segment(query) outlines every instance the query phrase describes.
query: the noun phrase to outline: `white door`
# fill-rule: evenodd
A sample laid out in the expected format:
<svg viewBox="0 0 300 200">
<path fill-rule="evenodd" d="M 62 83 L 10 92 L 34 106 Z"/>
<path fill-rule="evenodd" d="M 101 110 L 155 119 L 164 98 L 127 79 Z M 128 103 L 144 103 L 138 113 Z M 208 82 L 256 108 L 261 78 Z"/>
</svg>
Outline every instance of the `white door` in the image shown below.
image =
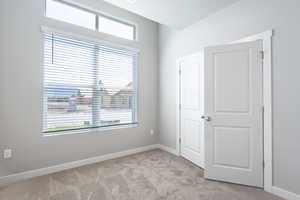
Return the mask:
<svg viewBox="0 0 300 200">
<path fill-rule="evenodd" d="M 205 178 L 259 187 L 263 187 L 263 136 L 262 121 L 263 117 L 262 84 L 262 41 L 255 41 L 244 43 L 209 47 L 205 49 L 205 114 L 204 118 L 205 124 Z"/>
<path fill-rule="evenodd" d="M 198 53 L 200 54 L 188 56 L 183 59 L 179 62 L 181 72 L 180 79 L 180 101 L 181 105 L 180 114 L 180 126 L 181 140 L 180 144 L 181 150 L 181 155 L 192 162 L 201 167 L 204 167 L 204 123 L 201 117 L 204 112 L 204 66 L 203 53 Z"/>
</svg>

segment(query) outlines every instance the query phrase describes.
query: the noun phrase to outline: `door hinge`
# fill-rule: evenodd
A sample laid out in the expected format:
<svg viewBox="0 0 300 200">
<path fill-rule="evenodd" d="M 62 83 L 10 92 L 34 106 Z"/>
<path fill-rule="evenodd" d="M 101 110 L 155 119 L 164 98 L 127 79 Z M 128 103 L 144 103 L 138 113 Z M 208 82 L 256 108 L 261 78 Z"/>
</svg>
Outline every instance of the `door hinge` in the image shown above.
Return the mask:
<svg viewBox="0 0 300 200">
<path fill-rule="evenodd" d="M 179 110 L 181 110 L 181 104 L 179 104 Z"/>
<path fill-rule="evenodd" d="M 263 163 L 263 170 L 265 167 L 265 162 L 263 161 L 262 165 Z"/>
<path fill-rule="evenodd" d="M 260 51 L 262 61 L 263 59 L 264 61 L 264 51 Z"/>
<path fill-rule="evenodd" d="M 179 138 L 179 144 L 181 144 L 181 138 Z"/>
<path fill-rule="evenodd" d="M 179 75 L 181 75 L 181 68 L 179 71 Z"/>
</svg>

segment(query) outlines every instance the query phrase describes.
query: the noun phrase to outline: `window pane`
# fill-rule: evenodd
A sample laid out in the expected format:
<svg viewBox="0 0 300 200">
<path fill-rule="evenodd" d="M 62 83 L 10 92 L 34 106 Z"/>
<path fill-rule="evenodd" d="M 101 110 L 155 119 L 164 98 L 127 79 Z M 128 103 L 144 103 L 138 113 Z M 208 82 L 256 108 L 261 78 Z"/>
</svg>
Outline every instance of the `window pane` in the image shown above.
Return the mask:
<svg viewBox="0 0 300 200">
<path fill-rule="evenodd" d="M 45 126 L 43 131 L 58 131 L 93 127 L 92 108 L 92 102 L 95 67 L 96 69 L 95 60 L 95 46 L 84 42 L 53 35 L 45 35 L 44 56 L 44 87 L 45 97 L 44 101 L 46 107 L 44 115 Z"/>
<path fill-rule="evenodd" d="M 132 55 L 120 54 L 113 51 L 99 51 L 99 55 L 98 60 L 100 71 L 99 69 L 98 76 L 101 81 L 102 92 L 101 113 L 101 121 L 105 122 L 112 125 L 112 124 L 123 123 L 121 124 L 130 123 L 135 119 L 133 119 L 134 105 L 135 105 L 134 101 L 135 93 L 133 85 L 134 63 L 135 59 Z"/>
<path fill-rule="evenodd" d="M 75 88 L 64 86 L 47 86 L 45 89 L 47 101 L 47 113 L 44 117 L 47 122 L 46 128 L 45 126 L 46 131 L 58 131 L 74 129 L 88 128 L 92 127 L 92 90 L 89 88 Z"/>
<path fill-rule="evenodd" d="M 113 35 L 123 38 L 131 40 L 134 40 L 135 31 L 134 26 L 132 26 L 116 21 L 105 17 L 99 16 L 99 31 L 102 32 Z"/>
<path fill-rule="evenodd" d="M 74 24 L 91 29 L 95 29 L 96 20 L 95 19 L 95 14 L 76 8 L 60 2 L 58 2 L 54 0 L 47 0 L 46 12 L 46 16 L 49 17 L 59 20 Z"/>
</svg>

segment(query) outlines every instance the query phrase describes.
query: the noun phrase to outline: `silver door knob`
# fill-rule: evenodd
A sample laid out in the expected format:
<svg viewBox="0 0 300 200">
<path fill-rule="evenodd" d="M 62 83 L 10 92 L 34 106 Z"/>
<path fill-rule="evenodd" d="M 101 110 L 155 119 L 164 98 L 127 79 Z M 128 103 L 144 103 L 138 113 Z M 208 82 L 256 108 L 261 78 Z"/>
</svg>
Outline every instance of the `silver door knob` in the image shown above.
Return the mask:
<svg viewBox="0 0 300 200">
<path fill-rule="evenodd" d="M 211 118 L 208 116 L 203 116 L 205 115 L 201 116 L 201 119 L 203 119 L 207 121 L 207 122 L 211 121 Z"/>
</svg>

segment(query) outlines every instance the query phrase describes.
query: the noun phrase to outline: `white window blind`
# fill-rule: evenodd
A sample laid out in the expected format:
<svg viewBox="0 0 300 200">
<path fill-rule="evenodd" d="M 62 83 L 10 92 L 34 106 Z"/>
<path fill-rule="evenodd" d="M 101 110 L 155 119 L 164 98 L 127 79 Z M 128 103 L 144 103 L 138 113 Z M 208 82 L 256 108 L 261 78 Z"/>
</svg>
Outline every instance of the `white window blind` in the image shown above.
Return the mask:
<svg viewBox="0 0 300 200">
<path fill-rule="evenodd" d="M 43 121 L 43 133 L 51 133 L 61 131 L 114 126 L 133 124 L 137 123 L 137 65 L 138 53 L 131 50 L 116 48 L 101 44 L 79 40 L 72 37 L 54 33 L 44 33 L 44 80 Z"/>
</svg>

